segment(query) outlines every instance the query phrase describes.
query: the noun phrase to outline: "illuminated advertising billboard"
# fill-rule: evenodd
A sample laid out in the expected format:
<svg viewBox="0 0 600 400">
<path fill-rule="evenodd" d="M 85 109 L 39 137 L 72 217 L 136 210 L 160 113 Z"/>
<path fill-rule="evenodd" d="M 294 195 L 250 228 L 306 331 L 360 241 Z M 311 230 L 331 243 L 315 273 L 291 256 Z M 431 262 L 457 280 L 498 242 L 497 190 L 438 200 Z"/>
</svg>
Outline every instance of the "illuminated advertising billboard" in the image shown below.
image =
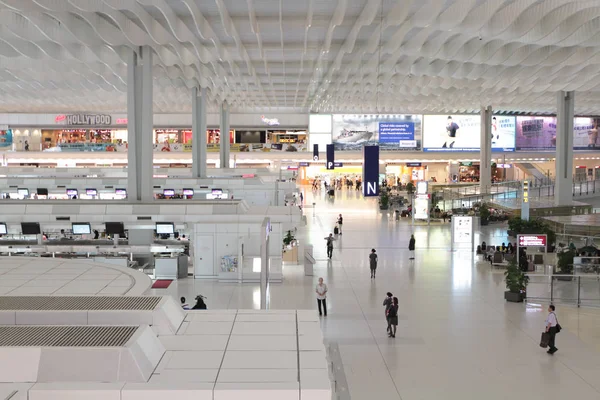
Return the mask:
<svg viewBox="0 0 600 400">
<path fill-rule="evenodd" d="M 573 148 L 576 150 L 583 150 L 600 149 L 600 142 L 598 139 L 598 126 L 600 119 L 596 118 L 580 117 L 574 118 Z"/>
<path fill-rule="evenodd" d="M 556 117 L 526 116 L 518 116 L 516 126 L 516 150 L 526 151 L 529 150 L 551 150 L 556 148 Z"/>
<path fill-rule="evenodd" d="M 481 118 L 479 115 L 424 115 L 423 150 L 431 152 L 467 152 L 480 150 Z M 492 138 L 492 151 L 515 151 L 515 117 L 509 116 L 493 115 L 492 120 L 491 132 Z"/>
<path fill-rule="evenodd" d="M 361 150 L 364 145 L 379 145 L 380 149 L 385 151 L 394 150 L 414 151 L 421 149 L 422 126 L 421 115 L 387 114 L 334 114 L 332 123 L 333 141 L 336 150 Z"/>
</svg>

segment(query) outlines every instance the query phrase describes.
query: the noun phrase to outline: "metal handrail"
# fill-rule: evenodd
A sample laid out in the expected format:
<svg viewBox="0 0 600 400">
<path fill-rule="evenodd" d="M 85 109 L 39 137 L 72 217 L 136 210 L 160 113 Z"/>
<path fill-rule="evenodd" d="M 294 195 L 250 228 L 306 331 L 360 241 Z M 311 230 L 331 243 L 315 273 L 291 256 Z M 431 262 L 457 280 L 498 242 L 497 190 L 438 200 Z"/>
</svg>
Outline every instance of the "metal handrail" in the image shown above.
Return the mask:
<svg viewBox="0 0 600 400">
<path fill-rule="evenodd" d="M 573 304 L 579 307 L 600 307 L 600 276 L 596 275 L 578 275 L 558 274 L 554 275 L 538 274 L 526 274 L 530 279 L 527 291 L 527 299 L 537 301 L 547 301 L 553 303 Z M 532 287 L 532 285 L 541 285 L 546 286 L 541 289 Z"/>
</svg>

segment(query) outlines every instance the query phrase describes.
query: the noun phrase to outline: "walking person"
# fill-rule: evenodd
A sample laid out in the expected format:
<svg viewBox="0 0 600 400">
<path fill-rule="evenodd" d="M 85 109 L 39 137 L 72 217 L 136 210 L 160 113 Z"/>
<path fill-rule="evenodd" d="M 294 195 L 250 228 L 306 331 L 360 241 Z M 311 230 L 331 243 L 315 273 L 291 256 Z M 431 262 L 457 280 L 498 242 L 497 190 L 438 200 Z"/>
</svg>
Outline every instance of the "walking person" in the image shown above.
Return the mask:
<svg viewBox="0 0 600 400">
<path fill-rule="evenodd" d="M 325 238 L 327 247 L 327 256 L 330 260 L 332 258 L 333 250 L 333 241 L 335 240 L 332 233 L 331 232 L 329 236 Z"/>
<path fill-rule="evenodd" d="M 339 216 L 337 220 L 337 223 L 339 228 L 339 232 L 340 236 L 342 234 L 342 230 L 343 220 L 342 214 L 339 214 Z"/>
<path fill-rule="evenodd" d="M 376 274 L 377 265 L 378 259 L 378 257 L 375 249 L 372 249 L 371 253 L 369 256 L 370 264 L 371 278 L 374 279 Z"/>
<path fill-rule="evenodd" d="M 320 316 L 324 315 L 327 316 L 327 309 L 326 300 L 328 289 L 326 284 L 324 284 L 322 276 L 320 277 L 316 286 L 317 301 L 319 313 Z"/>
<path fill-rule="evenodd" d="M 388 336 L 392 338 L 395 338 L 398 322 L 398 309 L 399 311 L 398 299 L 397 297 L 393 297 L 392 304 L 388 310 L 387 315 L 390 327 L 389 335 Z"/>
<path fill-rule="evenodd" d="M 415 245 L 416 241 L 414 237 L 414 234 L 411 234 L 411 237 L 409 241 L 409 248 L 408 246 L 410 253 L 411 251 L 409 260 L 413 260 L 416 258 L 414 257 Z"/>
<path fill-rule="evenodd" d="M 559 349 L 555 345 L 555 341 L 556 335 L 561 329 L 556 316 L 555 311 L 555 305 L 549 305 L 548 310 L 549 313 L 545 323 L 546 323 L 546 331 L 549 335 L 549 341 L 548 343 L 549 347 L 548 354 L 552 355 Z"/>
<path fill-rule="evenodd" d="M 389 333 L 391 332 L 391 328 L 390 321 L 388 317 L 388 311 L 391 306 L 392 306 L 393 302 L 393 295 L 391 292 L 387 292 L 387 297 L 386 297 L 383 302 L 383 306 L 385 307 L 384 317 L 385 316 L 387 324 L 387 332 Z"/>
</svg>

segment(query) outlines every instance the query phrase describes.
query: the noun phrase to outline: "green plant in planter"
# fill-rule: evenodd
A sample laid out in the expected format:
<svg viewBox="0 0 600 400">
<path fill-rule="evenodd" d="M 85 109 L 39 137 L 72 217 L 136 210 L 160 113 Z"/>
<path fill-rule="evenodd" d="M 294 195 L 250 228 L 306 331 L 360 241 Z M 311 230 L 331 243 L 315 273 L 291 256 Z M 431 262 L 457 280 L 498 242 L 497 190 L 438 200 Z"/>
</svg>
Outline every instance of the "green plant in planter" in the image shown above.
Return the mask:
<svg viewBox="0 0 600 400">
<path fill-rule="evenodd" d="M 489 224 L 490 216 L 491 214 L 488 206 L 486 203 L 482 203 L 480 209 L 479 208 L 480 219 L 481 225 L 487 225 Z"/>
<path fill-rule="evenodd" d="M 508 266 L 504 274 L 506 287 L 508 289 L 505 293 L 505 300 L 513 302 L 522 302 L 525 297 L 525 294 L 529 279 L 526 273 L 522 271 L 514 260 L 509 262 Z"/>
<path fill-rule="evenodd" d="M 519 234 L 547 234 L 547 241 L 549 245 L 556 242 L 556 235 L 554 231 L 545 223 L 541 219 L 523 220 L 518 217 L 514 217 L 508 220 L 509 233 L 511 236 L 515 236 Z"/>
<path fill-rule="evenodd" d="M 406 186 L 406 190 L 408 194 L 413 194 L 415 191 L 415 186 L 412 182 L 408 182 Z"/>
<path fill-rule="evenodd" d="M 382 190 L 380 194 L 379 201 L 380 210 L 381 209 L 388 209 L 389 207 L 389 200 L 390 200 L 388 191 L 386 190 Z"/>
<path fill-rule="evenodd" d="M 283 242 L 285 246 L 289 246 L 295 239 L 294 235 L 292 233 L 289 229 L 286 235 L 283 239 Z"/>
<path fill-rule="evenodd" d="M 557 254 L 557 266 L 560 274 L 572 275 L 574 267 L 573 266 L 575 254 L 574 250 L 568 250 Z"/>
</svg>

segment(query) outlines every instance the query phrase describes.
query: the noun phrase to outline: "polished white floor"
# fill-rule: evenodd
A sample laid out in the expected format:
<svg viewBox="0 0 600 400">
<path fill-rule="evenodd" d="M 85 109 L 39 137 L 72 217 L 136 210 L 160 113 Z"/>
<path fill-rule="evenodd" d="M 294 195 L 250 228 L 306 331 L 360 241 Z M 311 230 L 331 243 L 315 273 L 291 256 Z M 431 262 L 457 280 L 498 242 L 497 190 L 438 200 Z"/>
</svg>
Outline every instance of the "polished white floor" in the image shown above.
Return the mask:
<svg viewBox="0 0 600 400">
<path fill-rule="evenodd" d="M 405 220 L 397 222 L 378 211 L 374 200 L 364 200 L 355 192 L 338 194 L 332 201 L 317 193 L 314 200 L 309 188 L 305 203 L 316 203 L 315 208 L 306 208 L 308 225 L 297 234 L 299 238 L 315 244 L 315 277 L 305 277 L 299 266 L 284 266 L 284 284 L 273 285 L 270 295 L 272 309 L 297 309 L 316 308 L 314 285 L 321 275 L 329 286 L 329 316 L 320 320 L 327 344 L 339 349 L 342 363 L 340 370 L 346 378 L 338 389 L 343 399 L 347 392 L 352 399 L 420 400 L 487 399 L 600 399 L 600 313 L 593 309 L 558 307 L 558 317 L 565 329 L 557 338 L 558 353 L 550 357 L 538 345 L 545 317 L 546 304 L 506 304 L 503 299 L 504 286 L 502 272 L 490 270 L 489 263 L 477 264 L 469 251 L 450 251 L 450 225 L 412 226 Z M 259 308 L 258 285 L 225 284 L 188 279 L 176 282 L 168 289 L 152 292 L 187 297 L 191 304 L 195 293 L 205 294 L 209 308 Z M 386 334 L 382 303 L 387 290 L 399 298 L 401 306 L 397 338 L 391 340 Z M 324 237 L 332 230 L 338 212 L 344 213 L 343 235 L 336 240 L 333 261 L 326 261 Z M 491 226 L 476 239 L 499 245 L 505 238 L 506 227 Z M 367 255 L 374 247 L 380 257 L 376 280 L 370 279 Z M 417 239 L 416 261 L 409 261 L 407 246 L 411 232 Z"/>
</svg>

